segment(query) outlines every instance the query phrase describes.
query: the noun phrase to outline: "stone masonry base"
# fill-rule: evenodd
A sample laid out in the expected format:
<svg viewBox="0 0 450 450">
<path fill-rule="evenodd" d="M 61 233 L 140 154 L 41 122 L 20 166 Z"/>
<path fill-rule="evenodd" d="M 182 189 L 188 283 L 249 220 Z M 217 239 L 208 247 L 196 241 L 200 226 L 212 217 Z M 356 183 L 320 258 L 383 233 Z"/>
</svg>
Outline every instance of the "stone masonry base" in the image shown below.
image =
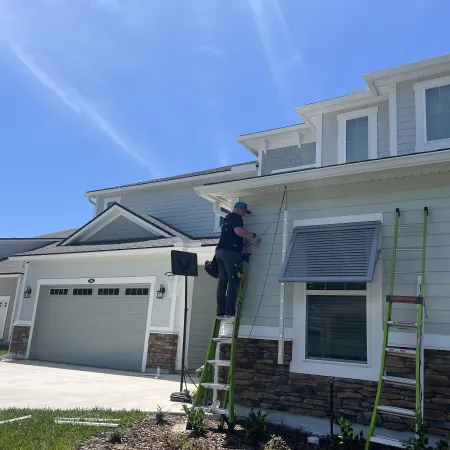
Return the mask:
<svg viewBox="0 0 450 450">
<path fill-rule="evenodd" d="M 157 370 L 158 365 L 162 371 L 170 373 L 175 373 L 175 365 L 177 353 L 178 335 L 158 333 L 151 333 L 149 336 L 147 363 L 147 369 Z"/>
<path fill-rule="evenodd" d="M 328 417 L 330 413 L 330 377 L 288 372 L 292 353 L 292 342 L 285 341 L 285 363 L 281 365 L 277 364 L 277 340 L 251 339 L 239 339 L 237 351 L 237 365 L 235 374 L 236 386 L 236 403 L 249 407 L 278 410 L 318 417 Z M 426 350 L 425 357 L 424 423 L 426 432 L 436 435 L 444 435 L 450 432 L 450 352 L 445 351 Z M 354 423 L 369 424 L 376 395 L 377 382 L 335 377 L 334 382 L 334 415 L 347 417 Z M 414 389 L 385 385 L 381 404 L 414 409 L 415 405 Z M 388 357 L 388 375 L 414 378 L 414 360 L 396 357 Z M 412 425 L 411 421 L 388 415 L 379 415 L 378 425 L 395 430 L 409 430 Z M 230 346 L 222 345 L 221 359 L 229 359 Z M 221 376 L 224 383 L 227 379 L 227 369 L 222 369 Z"/>
<path fill-rule="evenodd" d="M 25 359 L 29 340 L 30 330 L 30 326 L 23 326 L 15 325 L 13 329 L 12 337 L 9 349 L 9 352 L 12 358 L 17 359 Z"/>
</svg>

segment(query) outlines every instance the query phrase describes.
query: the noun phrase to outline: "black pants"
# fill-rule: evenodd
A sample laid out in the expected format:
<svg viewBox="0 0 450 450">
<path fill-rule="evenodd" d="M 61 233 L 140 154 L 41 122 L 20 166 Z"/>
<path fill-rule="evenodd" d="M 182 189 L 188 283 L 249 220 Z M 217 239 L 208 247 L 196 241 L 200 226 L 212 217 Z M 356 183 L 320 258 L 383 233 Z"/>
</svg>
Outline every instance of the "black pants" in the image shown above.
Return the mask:
<svg viewBox="0 0 450 450">
<path fill-rule="evenodd" d="M 239 252 L 228 250 L 220 249 L 216 251 L 216 258 L 218 266 L 219 276 L 217 291 L 217 316 L 230 315 L 234 316 L 235 312 L 235 305 L 240 281 L 237 275 L 241 261 L 241 255 Z"/>
</svg>

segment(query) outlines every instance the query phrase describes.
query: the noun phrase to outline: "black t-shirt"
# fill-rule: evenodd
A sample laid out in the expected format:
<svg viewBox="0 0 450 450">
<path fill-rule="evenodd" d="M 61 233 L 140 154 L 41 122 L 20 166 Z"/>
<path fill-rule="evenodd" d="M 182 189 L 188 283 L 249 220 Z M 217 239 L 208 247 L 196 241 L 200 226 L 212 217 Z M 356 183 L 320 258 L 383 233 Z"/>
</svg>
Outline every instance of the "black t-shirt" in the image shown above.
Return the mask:
<svg viewBox="0 0 450 450">
<path fill-rule="evenodd" d="M 231 213 L 225 217 L 224 222 L 222 226 L 222 230 L 220 239 L 218 244 L 217 249 L 233 250 L 234 251 L 242 252 L 243 248 L 243 238 L 239 236 L 234 232 L 234 228 L 239 227 L 243 227 L 243 218 L 236 213 Z"/>
</svg>

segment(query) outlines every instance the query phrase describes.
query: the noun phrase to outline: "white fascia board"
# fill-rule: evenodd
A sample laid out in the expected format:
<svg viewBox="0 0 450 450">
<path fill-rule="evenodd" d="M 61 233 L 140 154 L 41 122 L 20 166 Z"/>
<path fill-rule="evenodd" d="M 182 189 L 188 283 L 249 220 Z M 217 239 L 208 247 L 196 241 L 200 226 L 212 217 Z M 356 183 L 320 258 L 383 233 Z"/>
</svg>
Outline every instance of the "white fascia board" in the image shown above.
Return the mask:
<svg viewBox="0 0 450 450">
<path fill-rule="evenodd" d="M 14 278 L 18 277 L 23 276 L 23 273 L 17 273 L 15 274 L 0 274 L 0 278 Z"/>
<path fill-rule="evenodd" d="M 399 170 L 430 165 L 438 165 L 444 163 L 450 163 L 450 150 L 443 150 L 443 151 L 424 153 L 418 153 L 405 156 L 400 156 L 383 159 L 378 159 L 366 161 L 358 163 L 345 164 L 302 171 L 266 176 L 256 177 L 249 179 L 198 187 L 194 190 L 201 196 L 207 195 L 211 199 L 216 195 L 230 195 L 243 190 L 255 188 L 261 188 L 288 184 L 293 183 L 323 180 L 330 178 L 343 177 L 347 177 L 353 175 L 365 174 L 390 170 Z"/>
<path fill-rule="evenodd" d="M 107 188 L 102 190 L 92 191 L 88 191 L 83 195 L 86 197 L 97 198 L 105 195 L 112 196 L 126 192 L 138 190 L 158 188 L 182 183 L 203 182 L 206 180 L 218 178 L 222 176 L 231 175 L 238 173 L 242 173 L 256 171 L 256 163 L 251 163 L 233 167 L 230 170 L 207 174 L 183 178 L 178 178 L 152 183 L 152 182 L 135 185 L 111 188 Z"/>
</svg>

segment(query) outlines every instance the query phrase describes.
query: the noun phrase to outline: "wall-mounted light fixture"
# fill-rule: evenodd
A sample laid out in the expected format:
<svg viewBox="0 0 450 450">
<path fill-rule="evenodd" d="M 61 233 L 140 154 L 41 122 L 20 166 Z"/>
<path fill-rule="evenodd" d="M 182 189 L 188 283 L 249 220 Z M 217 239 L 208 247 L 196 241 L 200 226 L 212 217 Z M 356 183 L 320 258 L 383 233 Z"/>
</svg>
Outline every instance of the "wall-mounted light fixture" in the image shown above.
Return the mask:
<svg viewBox="0 0 450 450">
<path fill-rule="evenodd" d="M 30 298 L 30 293 L 31 295 L 32 290 L 30 286 L 27 286 L 26 290 L 24 292 L 24 296 L 22 297 L 26 298 Z"/>
<path fill-rule="evenodd" d="M 164 297 L 165 289 L 165 288 L 162 283 L 160 286 L 160 288 L 157 292 L 157 299 L 161 299 Z"/>
</svg>

